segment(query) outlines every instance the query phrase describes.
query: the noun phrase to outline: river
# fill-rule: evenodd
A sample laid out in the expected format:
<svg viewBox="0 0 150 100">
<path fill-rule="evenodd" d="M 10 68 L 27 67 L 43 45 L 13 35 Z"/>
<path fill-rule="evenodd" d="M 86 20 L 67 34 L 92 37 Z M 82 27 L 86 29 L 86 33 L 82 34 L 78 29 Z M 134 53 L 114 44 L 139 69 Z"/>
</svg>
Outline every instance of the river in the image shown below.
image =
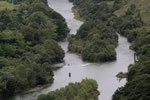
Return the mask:
<svg viewBox="0 0 150 100">
<path fill-rule="evenodd" d="M 65 59 L 64 57 L 65 65 L 61 68 L 59 69 L 54 71 L 54 83 L 51 85 L 45 88 L 39 89 L 36 91 L 18 95 L 13 98 L 13 100 L 34 100 L 36 99 L 38 95 L 42 94 L 47 93 L 56 89 L 63 87 L 69 83 L 70 82 L 78 82 L 85 78 L 91 78 L 96 80 L 99 86 L 98 89 L 100 91 L 101 95 L 99 96 L 99 100 L 111 100 L 111 98 L 113 94 L 117 88 L 125 85 L 126 81 L 126 79 L 124 79 L 119 82 L 120 81 L 116 78 L 116 74 L 120 72 L 127 72 L 128 66 L 130 64 L 134 62 L 134 53 L 133 51 L 129 49 L 130 44 L 128 42 L 125 38 L 119 35 L 119 41 L 117 49 L 116 47 L 117 56 L 117 60 L 112 62 L 100 63 L 93 63 L 83 62 L 80 57 L 78 55 L 67 52 L 68 43 L 67 41 L 61 42 L 59 43 L 64 50 L 65 52 Z M 62 15 L 66 20 L 68 26 L 70 30 L 70 34 L 76 34 L 76 32 L 79 28 L 82 23 L 82 22 L 75 20 L 71 9 L 72 9 L 73 6 L 72 3 L 68 2 L 68 0 L 48 0 L 48 2 L 49 6 Z M 71 72 L 72 75 L 70 79 L 68 76 L 68 73 Z"/>
</svg>

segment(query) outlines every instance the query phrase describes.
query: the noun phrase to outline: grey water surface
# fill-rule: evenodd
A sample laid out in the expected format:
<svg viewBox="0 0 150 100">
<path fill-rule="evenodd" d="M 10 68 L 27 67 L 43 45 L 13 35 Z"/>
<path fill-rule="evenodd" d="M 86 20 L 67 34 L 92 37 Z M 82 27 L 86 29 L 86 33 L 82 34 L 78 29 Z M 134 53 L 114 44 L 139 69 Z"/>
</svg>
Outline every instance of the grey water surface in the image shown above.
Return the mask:
<svg viewBox="0 0 150 100">
<path fill-rule="evenodd" d="M 65 52 L 65 59 L 64 57 L 65 65 L 61 68 L 59 69 L 54 71 L 54 83 L 48 87 L 36 90 L 36 91 L 18 95 L 13 98 L 12 100 L 35 100 L 38 96 L 38 95 L 47 93 L 56 89 L 58 89 L 65 86 L 70 82 L 80 82 L 82 79 L 87 78 L 91 78 L 96 80 L 98 84 L 98 90 L 100 91 L 101 95 L 99 96 L 99 100 L 111 100 L 111 98 L 113 94 L 117 88 L 125 85 L 126 81 L 125 79 L 124 79 L 119 82 L 120 81 L 116 78 L 116 74 L 120 72 L 127 72 L 128 66 L 130 64 L 134 62 L 134 57 L 133 59 L 134 52 L 129 49 L 130 44 L 128 42 L 125 38 L 119 35 L 119 41 L 117 49 L 116 47 L 117 56 L 117 60 L 112 62 L 100 63 L 91 63 L 85 62 L 81 60 L 80 56 L 67 52 L 68 43 L 67 41 L 61 42 L 59 43 L 64 50 Z M 68 26 L 70 30 L 70 34 L 76 34 L 76 32 L 79 28 L 81 26 L 82 22 L 75 20 L 72 11 L 72 7 L 73 7 L 72 3 L 68 2 L 68 0 L 48 0 L 48 5 L 56 11 L 60 13 L 66 20 Z M 68 73 L 71 72 L 72 75 L 69 79 Z"/>
</svg>

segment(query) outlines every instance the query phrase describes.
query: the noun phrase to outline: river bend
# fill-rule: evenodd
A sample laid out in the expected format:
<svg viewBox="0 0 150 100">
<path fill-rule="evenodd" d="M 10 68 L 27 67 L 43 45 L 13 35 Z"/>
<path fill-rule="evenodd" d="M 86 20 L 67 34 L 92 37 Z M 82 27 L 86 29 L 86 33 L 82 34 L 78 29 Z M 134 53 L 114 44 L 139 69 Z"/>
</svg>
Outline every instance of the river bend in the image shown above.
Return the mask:
<svg viewBox="0 0 150 100">
<path fill-rule="evenodd" d="M 128 42 L 125 38 L 119 35 L 119 41 L 117 49 L 116 47 L 117 56 L 117 60 L 112 62 L 102 63 L 91 63 L 85 62 L 81 60 L 80 56 L 67 52 L 68 43 L 69 42 L 65 41 L 59 43 L 64 50 L 65 52 L 65 59 L 64 57 L 65 64 L 63 67 L 55 71 L 54 72 L 54 83 L 50 86 L 46 88 L 40 89 L 39 89 L 36 91 L 24 94 L 18 95 L 13 98 L 13 100 L 34 100 L 36 99 L 38 95 L 42 94 L 47 93 L 56 89 L 63 87 L 69 83 L 70 82 L 78 82 L 85 78 L 92 78 L 96 80 L 98 84 L 98 90 L 100 91 L 101 95 L 99 96 L 99 100 L 111 100 L 111 98 L 114 92 L 117 88 L 122 86 L 125 85 L 126 81 L 125 79 L 124 79 L 119 82 L 115 75 L 119 72 L 127 72 L 128 65 L 132 63 L 133 63 L 134 59 L 133 57 L 134 53 L 133 51 L 129 49 L 130 44 Z M 63 16 L 66 20 L 68 26 L 70 30 L 70 34 L 76 34 L 76 32 L 79 28 L 82 23 L 82 22 L 75 20 L 71 9 L 72 9 L 73 6 L 72 3 L 68 2 L 68 0 L 48 0 L 48 5 Z M 71 72 L 72 76 L 71 78 L 68 77 L 68 73 Z"/>
</svg>

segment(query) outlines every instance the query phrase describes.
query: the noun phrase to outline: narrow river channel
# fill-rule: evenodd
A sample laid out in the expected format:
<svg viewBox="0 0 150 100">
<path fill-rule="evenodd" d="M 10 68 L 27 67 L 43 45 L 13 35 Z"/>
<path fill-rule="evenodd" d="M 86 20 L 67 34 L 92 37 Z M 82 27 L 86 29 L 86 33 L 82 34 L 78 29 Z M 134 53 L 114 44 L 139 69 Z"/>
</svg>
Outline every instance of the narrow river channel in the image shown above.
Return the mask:
<svg viewBox="0 0 150 100">
<path fill-rule="evenodd" d="M 114 92 L 117 88 L 122 86 L 125 85 L 126 81 L 125 79 L 124 79 L 119 82 L 115 75 L 119 72 L 127 72 L 128 66 L 129 64 L 133 63 L 134 59 L 133 58 L 134 52 L 128 49 L 130 45 L 125 38 L 119 35 L 119 41 L 117 49 L 116 47 L 117 56 L 117 60 L 112 62 L 102 63 L 93 63 L 83 62 L 80 57 L 78 55 L 67 52 L 68 43 L 67 41 L 61 42 L 59 43 L 64 50 L 65 52 L 65 59 L 64 57 L 65 64 L 63 67 L 55 71 L 54 72 L 54 82 L 52 85 L 42 89 L 39 89 L 36 91 L 24 94 L 21 94 L 14 97 L 13 100 L 34 100 L 36 99 L 38 95 L 42 94 L 47 93 L 56 89 L 63 87 L 69 83 L 70 82 L 78 82 L 85 78 L 92 78 L 96 80 L 99 86 L 98 89 L 100 91 L 101 95 L 99 96 L 99 100 L 111 100 L 111 98 Z M 76 32 L 79 28 L 82 23 L 82 22 L 75 20 L 71 9 L 72 9 L 73 6 L 72 3 L 68 2 L 68 0 L 48 0 L 48 2 L 49 6 L 62 15 L 66 20 L 67 24 L 70 29 L 70 34 L 76 34 Z M 71 78 L 68 77 L 68 73 L 71 72 L 72 76 Z"/>
</svg>

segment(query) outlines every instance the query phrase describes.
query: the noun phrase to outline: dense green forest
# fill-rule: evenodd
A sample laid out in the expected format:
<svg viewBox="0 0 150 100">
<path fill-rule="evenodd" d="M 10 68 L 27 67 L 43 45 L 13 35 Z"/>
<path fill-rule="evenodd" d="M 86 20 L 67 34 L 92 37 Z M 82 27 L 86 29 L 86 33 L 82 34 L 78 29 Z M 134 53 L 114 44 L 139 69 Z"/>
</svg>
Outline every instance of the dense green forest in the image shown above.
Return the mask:
<svg viewBox="0 0 150 100">
<path fill-rule="evenodd" d="M 64 39 L 69 31 L 63 17 L 47 6 L 47 0 L 24 0 L 23 2 L 20 0 L 15 0 L 14 5 L 10 5 L 11 0 L 2 1 L 0 0 L 0 4 L 3 3 L 7 4 L 9 7 L 4 8 L 0 7 L 0 95 L 13 95 L 18 92 L 22 91 L 41 85 L 51 83 L 53 82 L 53 73 L 51 65 L 62 61 L 64 57 L 64 52 L 61 47 L 56 42 Z M 76 35 L 72 35 L 69 39 L 69 46 L 68 48 L 70 52 L 76 53 L 80 54 L 84 61 L 96 62 L 100 62 L 111 61 L 116 59 L 116 53 L 115 48 L 117 47 L 118 39 L 117 32 L 122 35 L 126 37 L 131 44 L 130 48 L 136 52 L 137 60 L 134 64 L 129 65 L 128 69 L 127 78 L 127 83 L 125 86 L 118 89 L 113 96 L 112 100 L 149 100 L 150 98 L 150 29 L 150 10 L 149 12 L 150 3 L 146 0 L 70 0 L 74 5 L 74 11 L 78 11 L 78 17 L 84 21 L 84 24 L 81 26 Z M 71 83 L 67 86 L 58 90 L 41 95 L 38 98 L 38 100 L 50 100 L 48 99 L 57 100 L 97 100 L 99 93 L 97 90 L 98 86 L 95 80 L 84 79 L 81 83 Z"/>
<path fill-rule="evenodd" d="M 81 54 L 83 60 L 85 61 L 96 62 L 100 62 L 111 61 L 116 59 L 116 54 L 115 47 L 117 46 L 117 42 L 118 38 L 116 32 L 115 34 L 115 30 L 110 26 L 110 21 L 114 16 L 113 11 L 111 6 L 104 2 L 96 3 L 99 1 L 87 0 L 71 0 L 69 1 L 73 1 L 74 7 L 76 10 L 77 8 L 80 15 L 80 17 L 84 18 L 85 20 L 84 24 L 82 25 L 75 36 L 71 36 L 71 37 L 69 40 L 69 47 L 68 47 L 70 52 L 73 52 Z"/>
<path fill-rule="evenodd" d="M 149 93 L 150 85 L 150 18 L 149 5 L 150 7 L 148 0 L 94 0 L 70 0 L 74 5 L 74 9 L 77 9 L 79 13 L 82 18 L 87 19 L 78 31 L 77 35 L 71 37 L 70 41 L 69 50 L 73 52 L 80 53 L 83 59 L 83 60 L 94 61 L 102 61 L 100 58 L 102 57 L 104 61 L 108 61 L 103 58 L 104 53 L 105 55 L 104 57 L 110 58 L 109 54 L 114 54 L 112 52 L 116 46 L 117 40 L 115 32 L 117 32 L 126 37 L 131 44 L 130 49 L 134 50 L 136 52 L 137 60 L 135 64 L 129 65 L 128 69 L 129 69 L 127 76 L 127 80 L 128 80 L 127 84 L 125 86 L 118 89 L 113 96 L 113 100 L 149 100 L 150 98 L 150 91 Z M 113 46 L 114 47 L 110 49 L 105 49 L 109 47 L 109 46 Z M 98 55 L 99 53 L 103 53 L 103 55 Z M 106 50 L 110 51 L 106 53 Z M 103 42 L 99 42 L 102 41 L 103 39 Z M 101 27 L 104 26 L 106 27 Z"/>
<path fill-rule="evenodd" d="M 65 22 L 65 19 L 59 14 L 55 12 L 55 11 L 48 7 L 46 0 L 25 0 L 24 2 L 19 0 L 15 0 L 15 5 L 10 9 L 4 6 L 5 8 L 4 10 L 0 10 L 0 96 L 5 95 L 3 96 L 9 95 L 10 96 L 15 94 L 15 93 L 23 91 L 34 87 L 40 85 L 51 83 L 53 82 L 53 72 L 51 66 L 56 63 L 64 61 L 63 60 L 64 56 L 64 52 L 61 47 L 57 44 L 57 41 L 60 41 L 64 39 L 69 31 Z M 0 3 L 2 2 L 9 3 L 9 0 L 8 2 L 4 1 L 0 1 Z"/>
<path fill-rule="evenodd" d="M 150 25 L 149 21 L 149 17 L 145 15 L 150 15 L 150 12 L 147 12 L 149 5 L 147 2 L 147 0 L 144 0 L 139 2 L 136 0 L 121 0 L 120 2 L 116 2 L 115 1 L 116 5 L 121 5 L 115 12 L 118 16 L 115 21 L 117 23 L 113 25 L 117 28 L 118 32 L 127 37 L 130 43 L 131 41 L 131 46 L 130 48 L 136 51 L 137 56 L 138 60 L 135 63 L 135 64 L 129 66 L 129 71 L 127 75 L 127 79 L 128 81 L 126 85 L 125 86 L 118 89 L 113 96 L 113 100 L 149 100 L 150 98 L 150 91 L 149 93 L 150 85 L 150 34 L 149 25 Z M 126 5 L 126 10 L 125 8 Z"/>
<path fill-rule="evenodd" d="M 64 88 L 58 89 L 54 91 L 50 92 L 47 94 L 42 94 L 39 96 L 37 100 L 98 100 L 98 95 L 100 94 L 98 90 L 97 91 L 98 86 L 96 81 L 92 79 L 84 79 L 80 82 L 72 83 L 70 83 L 66 86 Z"/>
</svg>

